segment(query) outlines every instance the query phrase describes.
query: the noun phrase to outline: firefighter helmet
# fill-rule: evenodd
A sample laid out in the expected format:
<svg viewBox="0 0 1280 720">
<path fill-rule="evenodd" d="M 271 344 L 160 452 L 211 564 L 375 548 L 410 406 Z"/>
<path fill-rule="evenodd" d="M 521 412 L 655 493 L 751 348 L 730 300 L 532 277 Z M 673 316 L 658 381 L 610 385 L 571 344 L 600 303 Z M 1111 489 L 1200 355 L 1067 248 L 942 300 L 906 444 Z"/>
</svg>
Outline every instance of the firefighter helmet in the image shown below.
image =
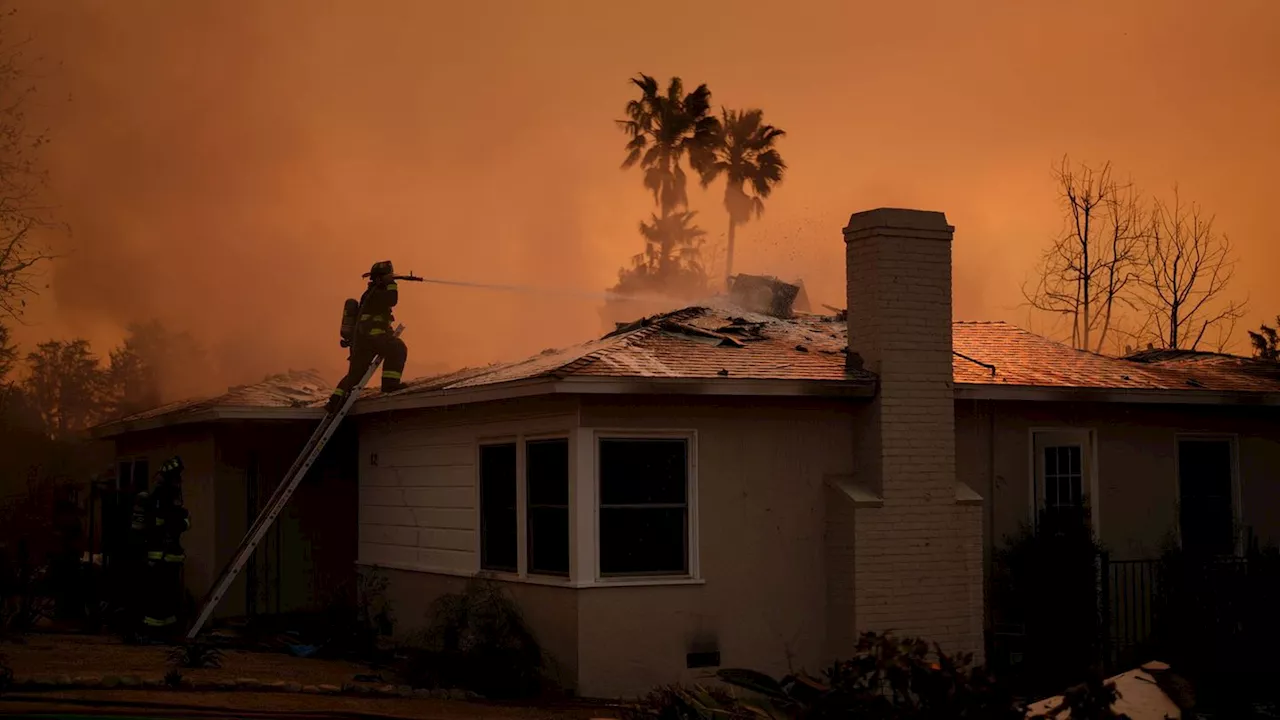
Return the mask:
<svg viewBox="0 0 1280 720">
<path fill-rule="evenodd" d="M 372 267 L 368 275 L 372 280 L 376 280 L 380 278 L 394 274 L 394 270 L 393 263 L 389 260 L 376 262 Z"/>
<path fill-rule="evenodd" d="M 183 462 L 179 456 L 174 456 L 163 464 L 160 470 L 161 474 L 167 476 L 177 476 L 181 474 L 184 469 Z"/>
</svg>

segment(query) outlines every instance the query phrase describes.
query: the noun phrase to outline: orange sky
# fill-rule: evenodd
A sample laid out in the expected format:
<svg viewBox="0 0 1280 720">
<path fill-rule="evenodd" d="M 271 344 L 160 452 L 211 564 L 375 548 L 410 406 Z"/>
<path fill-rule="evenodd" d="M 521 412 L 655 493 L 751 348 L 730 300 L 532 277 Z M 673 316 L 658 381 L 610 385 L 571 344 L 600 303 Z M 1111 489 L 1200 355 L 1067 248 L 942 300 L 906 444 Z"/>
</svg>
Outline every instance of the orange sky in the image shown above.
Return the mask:
<svg viewBox="0 0 1280 720">
<path fill-rule="evenodd" d="M 1040 248 L 1060 226 L 1050 168 L 1065 153 L 1084 161 L 1110 160 L 1147 190 L 1166 192 L 1174 182 L 1215 214 L 1241 255 L 1235 289 L 1251 303 L 1238 334 L 1280 311 L 1272 224 L 1264 217 L 1280 162 L 1280 3 L 1273 0 L 1032 3 L 1009 0 L 913 2 L 610 2 L 246 0 L 26 0 L 19 17 L 47 61 L 35 114 L 50 127 L 49 169 L 62 220 L 72 224 L 71 254 L 50 269 L 50 287 L 15 334 L 24 342 L 82 334 L 106 350 L 128 320 L 154 316 L 206 339 L 235 380 L 289 367 L 336 371 L 344 358 L 336 343 L 342 299 L 359 292 L 369 263 L 389 256 L 403 270 L 452 279 L 601 290 L 640 245 L 635 223 L 652 209 L 637 172 L 619 171 L 624 139 L 612 123 L 632 93 L 626 78 L 638 71 L 710 84 L 716 105 L 762 107 L 767 120 L 788 130 L 781 148 L 791 170 L 761 220 L 740 230 L 737 270 L 803 277 L 816 301 L 843 305 L 842 226 L 850 212 L 887 204 L 944 210 L 955 226 L 956 319 L 1003 319 L 1028 324 L 1018 291 Z M 431 361 L 452 365 L 510 358 L 597 335 L 601 323 L 591 303 L 415 284 L 401 294 L 412 376 Z M 694 193 L 690 202 L 713 241 L 725 235 L 718 193 Z"/>
</svg>

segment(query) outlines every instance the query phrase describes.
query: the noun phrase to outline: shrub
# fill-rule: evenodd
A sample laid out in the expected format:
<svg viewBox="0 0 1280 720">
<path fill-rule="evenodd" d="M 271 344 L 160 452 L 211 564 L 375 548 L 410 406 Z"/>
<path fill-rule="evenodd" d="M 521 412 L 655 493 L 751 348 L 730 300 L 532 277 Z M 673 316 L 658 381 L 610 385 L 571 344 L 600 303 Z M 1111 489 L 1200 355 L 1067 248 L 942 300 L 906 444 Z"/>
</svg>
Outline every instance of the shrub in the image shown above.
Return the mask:
<svg viewBox="0 0 1280 720">
<path fill-rule="evenodd" d="M 174 666 L 191 669 L 208 668 L 220 668 L 223 657 L 223 652 L 215 647 L 206 643 L 198 641 L 191 641 L 177 647 L 170 652 L 170 661 Z"/>
<path fill-rule="evenodd" d="M 429 626 L 407 650 L 402 673 L 412 685 L 470 690 L 487 697 L 500 698 L 526 697 L 538 694 L 543 688 L 543 657 L 541 649 L 516 605 L 498 584 L 478 580 L 469 582 L 464 592 L 440 596 L 429 609 Z"/>
<path fill-rule="evenodd" d="M 778 679 L 747 669 L 724 669 L 717 674 L 722 682 L 743 692 L 736 694 L 710 688 L 662 687 L 622 713 L 625 719 L 699 720 L 752 718 L 775 720 L 824 720 L 828 718 L 868 718 L 878 720 L 928 720 L 948 718 L 967 718 L 975 720 L 1024 720 L 1027 708 L 982 668 L 973 666 L 971 655 L 950 656 L 920 640 L 870 633 L 863 635 L 852 658 L 832 665 L 820 678 L 800 672 Z M 1068 691 L 1063 703 L 1077 720 L 1118 717 L 1111 708 L 1118 695 L 1113 685 L 1097 680 Z"/>
<path fill-rule="evenodd" d="M 1103 631 L 1099 609 L 1099 564 L 1104 551 L 1092 533 L 1087 506 L 1076 511 L 1041 512 L 1035 528 L 1026 527 L 995 554 L 990 590 L 995 623 L 1023 628 L 1023 659 L 1020 665 L 1009 663 L 996 651 L 992 653 L 993 667 L 1015 682 L 1021 690 L 1033 695 L 1048 695 L 1061 688 L 1084 681 L 1102 663 Z"/>
</svg>

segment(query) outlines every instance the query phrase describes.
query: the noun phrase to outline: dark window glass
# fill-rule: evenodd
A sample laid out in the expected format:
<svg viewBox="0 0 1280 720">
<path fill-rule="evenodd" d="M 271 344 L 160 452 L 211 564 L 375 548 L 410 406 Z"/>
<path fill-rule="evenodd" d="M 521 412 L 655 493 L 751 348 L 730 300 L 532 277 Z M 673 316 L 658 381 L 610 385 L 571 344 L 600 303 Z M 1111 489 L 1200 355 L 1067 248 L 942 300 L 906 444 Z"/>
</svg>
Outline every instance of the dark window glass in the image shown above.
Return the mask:
<svg viewBox="0 0 1280 720">
<path fill-rule="evenodd" d="M 1084 481 L 1082 459 L 1082 448 L 1078 446 L 1053 446 L 1044 448 L 1044 476 L 1045 508 L 1050 512 L 1079 509 L 1083 507 L 1084 499 L 1083 491 Z"/>
<path fill-rule="evenodd" d="M 1180 527 L 1183 546 L 1188 552 L 1210 554 L 1232 554 L 1235 549 L 1235 528 L 1232 486 L 1233 478 L 1231 443 L 1225 440 L 1185 440 L 1179 442 Z"/>
<path fill-rule="evenodd" d="M 132 463 L 129 461 L 118 461 L 117 480 L 117 489 L 126 492 L 133 490 L 132 469 Z"/>
<path fill-rule="evenodd" d="M 686 440 L 628 439 L 601 439 L 599 447 L 600 488 L 600 567 L 602 575 L 688 574 L 689 570 L 688 457 L 688 446 Z"/>
<path fill-rule="evenodd" d="M 567 439 L 555 439 L 526 442 L 526 451 L 528 571 L 532 573 L 558 575 L 567 575 L 569 571 L 569 449 Z"/>
<path fill-rule="evenodd" d="M 149 461 L 144 458 L 133 461 L 132 477 L 135 490 L 139 491 L 149 489 L 150 485 L 150 480 Z"/>
<path fill-rule="evenodd" d="M 481 539 L 481 569 L 517 572 L 518 545 L 517 516 L 516 444 L 484 445 L 480 448 Z"/>
</svg>

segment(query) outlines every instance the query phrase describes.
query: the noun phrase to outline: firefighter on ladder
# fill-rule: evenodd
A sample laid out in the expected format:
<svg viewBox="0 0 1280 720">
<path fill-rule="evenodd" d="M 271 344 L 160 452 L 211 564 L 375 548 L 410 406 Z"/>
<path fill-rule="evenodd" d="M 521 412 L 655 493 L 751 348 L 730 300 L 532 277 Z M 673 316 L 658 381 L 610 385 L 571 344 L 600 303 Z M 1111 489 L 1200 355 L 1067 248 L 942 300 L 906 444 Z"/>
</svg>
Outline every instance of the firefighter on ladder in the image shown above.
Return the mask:
<svg viewBox="0 0 1280 720">
<path fill-rule="evenodd" d="M 165 463 L 159 472 L 160 480 L 151 496 L 153 518 L 147 554 L 149 582 L 146 612 L 143 621 L 146 634 L 158 640 L 173 631 L 182 599 L 182 570 L 185 554 L 180 541 L 181 534 L 190 528 L 189 512 L 183 507 L 181 490 L 183 466 L 180 457 L 175 456 Z"/>
<path fill-rule="evenodd" d="M 376 355 L 382 357 L 382 392 L 393 392 L 404 387 L 402 374 L 407 358 L 407 348 L 404 342 L 395 336 L 392 326 L 394 321 L 393 310 L 398 302 L 398 290 L 392 262 L 388 260 L 375 263 L 368 274 L 369 280 L 368 286 L 354 311 L 354 327 L 349 335 L 344 331 L 341 346 L 351 348 L 348 373 L 339 383 L 325 407 L 330 412 L 337 410 L 352 390 L 361 380 Z M 348 311 L 353 303 L 348 301 Z M 344 326 L 347 315 L 344 311 Z"/>
</svg>

